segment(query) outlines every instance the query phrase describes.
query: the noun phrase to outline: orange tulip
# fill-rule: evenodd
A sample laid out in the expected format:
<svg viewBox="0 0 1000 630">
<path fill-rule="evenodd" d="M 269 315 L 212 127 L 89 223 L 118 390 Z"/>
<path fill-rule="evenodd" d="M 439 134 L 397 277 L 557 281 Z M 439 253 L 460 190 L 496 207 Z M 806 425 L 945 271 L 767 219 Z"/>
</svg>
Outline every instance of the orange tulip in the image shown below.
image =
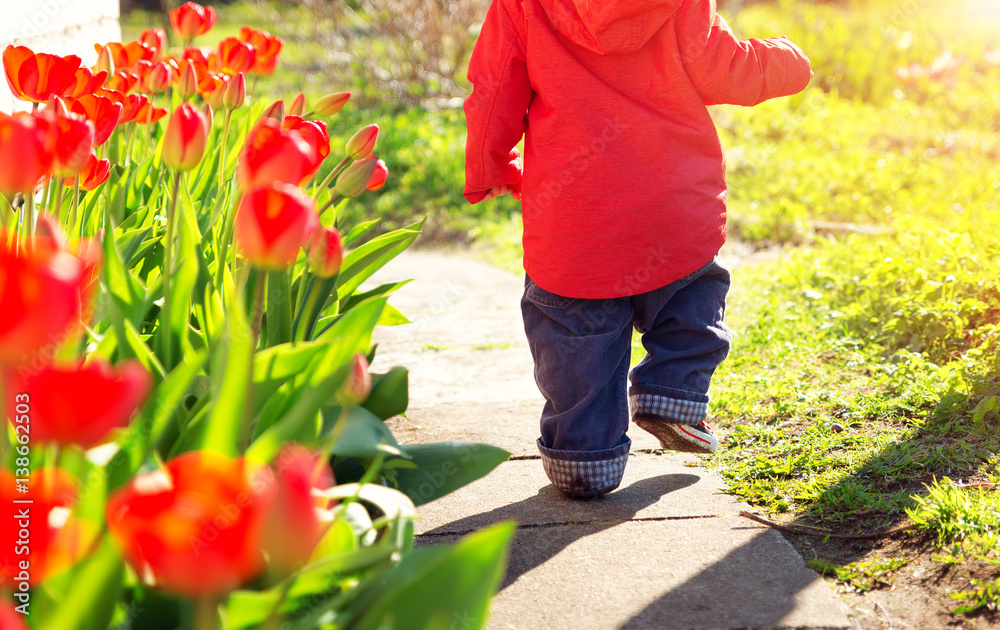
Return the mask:
<svg viewBox="0 0 1000 630">
<path fill-rule="evenodd" d="M 131 92 L 140 82 L 140 77 L 135 73 L 127 71 L 119 71 L 107 79 L 107 88 L 118 91 L 124 94 Z"/>
<path fill-rule="evenodd" d="M 134 122 L 141 125 L 156 124 L 168 114 L 168 109 L 160 107 L 155 107 L 152 102 L 147 98 L 135 115 Z"/>
<path fill-rule="evenodd" d="M 74 114 L 68 114 L 64 116 L 55 116 L 55 158 L 53 172 L 57 177 L 64 178 L 74 177 L 81 172 L 86 165 L 93 149 L 95 134 L 93 123 L 82 116 Z"/>
<path fill-rule="evenodd" d="M 245 258 L 256 267 L 267 269 L 285 269 L 294 262 L 300 249 L 308 243 L 318 225 L 318 218 L 315 213 L 313 200 L 296 186 L 282 183 L 274 183 L 248 191 L 241 200 L 235 219 L 235 237 L 238 248 Z"/>
<path fill-rule="evenodd" d="M 108 76 L 114 75 L 116 68 L 109 49 L 105 46 L 99 47 L 97 61 L 93 68 L 94 72 L 98 72 L 102 71 L 106 72 Z"/>
<path fill-rule="evenodd" d="M 13 506 L 13 500 L 32 500 L 31 504 L 17 507 L 30 507 L 30 518 L 23 523 L 15 517 L 17 510 L 9 509 L 0 522 L 0 534 L 12 543 L 19 538 L 26 538 L 19 535 L 20 529 L 27 529 L 30 545 L 25 545 L 26 555 L 15 555 L 13 544 L 0 552 L 0 585 L 12 587 L 19 582 L 20 562 L 26 560 L 30 570 L 24 574 L 29 585 L 35 586 L 68 570 L 90 553 L 97 539 L 98 529 L 94 524 L 69 514 L 76 501 L 78 486 L 76 479 L 66 471 L 59 468 L 40 468 L 32 472 L 27 494 L 16 494 L 15 477 L 6 469 L 0 469 L 0 496 L 5 506 Z M 32 435 L 35 428 L 32 421 Z"/>
<path fill-rule="evenodd" d="M 129 69 L 142 60 L 151 61 L 156 52 L 145 43 L 140 41 L 133 41 L 128 43 L 114 42 L 107 43 L 103 48 L 107 48 L 116 68 L 120 70 Z M 102 46 L 95 44 L 95 50 L 99 53 Z"/>
<path fill-rule="evenodd" d="M 239 40 L 250 44 L 255 49 L 255 57 L 253 65 L 249 70 L 253 74 L 265 76 L 270 76 L 276 68 L 279 55 L 285 42 L 279 37 L 270 34 L 262 30 L 242 26 L 239 33 Z"/>
<path fill-rule="evenodd" d="M 171 24 L 182 40 L 189 40 L 199 35 L 205 35 L 212 29 L 217 19 L 217 13 L 213 7 L 204 7 L 193 2 L 188 2 L 170 11 L 170 18 Z"/>
<path fill-rule="evenodd" d="M 75 74 L 75 85 L 63 95 L 72 98 L 78 98 L 86 94 L 92 94 L 104 85 L 108 76 L 107 71 L 101 71 L 95 72 L 85 66 L 79 68 Z"/>
<path fill-rule="evenodd" d="M 180 171 L 193 169 L 200 162 L 204 154 L 210 129 L 209 121 L 203 112 L 190 103 L 182 103 L 173 113 L 167 125 L 163 141 L 162 159 L 165 165 Z"/>
<path fill-rule="evenodd" d="M 379 130 L 377 124 L 371 124 L 366 126 L 354 134 L 348 141 L 345 148 L 346 155 L 354 160 L 360 160 L 366 158 L 371 155 L 377 141 Z"/>
<path fill-rule="evenodd" d="M 376 164 L 375 170 L 370 181 L 369 182 L 366 187 L 368 190 L 375 191 L 381 189 L 384 185 L 388 176 L 388 170 L 384 161 L 379 159 Z"/>
<path fill-rule="evenodd" d="M 217 50 L 218 62 L 222 71 L 231 75 L 249 71 L 255 64 L 256 54 L 253 46 L 234 37 L 228 37 L 220 41 Z"/>
<path fill-rule="evenodd" d="M 21 100 L 39 103 L 44 103 L 52 96 L 60 96 L 66 94 L 76 83 L 76 72 L 81 66 L 81 59 L 76 56 L 62 57 L 45 53 L 35 53 L 26 47 L 9 45 L 3 52 L 3 61 L 6 78 L 12 94 Z"/>
<path fill-rule="evenodd" d="M 358 353 L 353 358 L 350 371 L 347 379 L 337 391 L 337 399 L 343 406 L 355 406 L 364 402 L 371 395 L 372 381 L 369 371 L 369 364 L 365 355 Z"/>
<path fill-rule="evenodd" d="M 301 93 L 297 96 L 296 96 L 288 110 L 288 115 L 302 117 L 306 111 L 305 93 Z"/>
<path fill-rule="evenodd" d="M 49 239 L 37 238 L 30 244 L 22 243 L 19 251 L 9 247 L 6 234 L 0 240 L 0 365 L 23 364 L 25 357 L 32 353 L 45 351 L 67 339 L 80 325 L 81 313 L 87 298 L 88 274 L 90 270 L 83 260 L 55 246 Z"/>
<path fill-rule="evenodd" d="M 237 165 L 236 178 L 241 188 L 245 190 L 261 185 L 277 182 L 300 184 L 307 176 L 316 157 L 308 142 L 298 132 L 283 130 L 277 120 L 265 118 L 256 124 L 249 134 L 243 152 Z"/>
<path fill-rule="evenodd" d="M 195 599 L 221 596 L 260 574 L 264 565 L 260 547 L 266 510 L 271 497 L 253 482 L 252 472 L 243 458 L 233 459 L 212 451 L 190 451 L 168 461 L 162 469 L 138 475 L 130 483 L 111 494 L 107 503 L 106 518 L 111 535 L 138 576 L 156 587 L 180 596 Z"/>
<path fill-rule="evenodd" d="M 306 121 L 298 116 L 289 115 L 284 118 L 283 129 L 298 132 L 303 139 L 309 144 L 312 150 L 313 158 L 308 165 L 306 177 L 310 177 L 316 173 L 325 159 L 330 154 L 330 140 L 326 125 L 321 121 Z"/>
<path fill-rule="evenodd" d="M 307 260 L 311 271 L 317 276 L 323 278 L 330 278 L 338 274 L 341 267 L 344 253 L 342 243 L 339 232 L 334 228 L 323 228 L 317 231 L 308 249 Z"/>
<path fill-rule="evenodd" d="M 138 40 L 152 50 L 154 54 L 151 60 L 156 60 L 160 58 L 166 49 L 166 32 L 160 28 L 152 28 L 142 32 Z"/>
<path fill-rule="evenodd" d="M 75 445 L 88 449 L 104 442 L 112 430 L 125 427 L 134 413 L 144 404 L 152 385 L 151 376 L 138 361 L 128 361 L 113 367 L 99 358 L 84 365 L 60 366 L 49 365 L 15 379 L 8 391 L 24 392 L 31 401 L 31 434 L 33 442 Z M 13 397 L 8 397 L 8 415 L 15 412 Z M 87 405 L 78 404 L 86 398 Z"/>
<path fill-rule="evenodd" d="M 15 603 L 5 598 L 0 601 L 0 628 L 7 630 L 29 630 L 25 622 L 27 616 L 19 612 L 15 608 Z M 15 570 L 13 576 L 19 572 Z"/>
<path fill-rule="evenodd" d="M 273 498 L 267 510 L 267 517 L 263 534 L 263 548 L 268 557 L 270 566 L 282 575 L 290 574 L 306 563 L 328 527 L 330 522 L 325 511 L 317 507 L 313 494 L 313 488 L 325 489 L 334 485 L 333 473 L 326 462 L 320 462 L 321 455 L 314 454 L 299 444 L 289 444 L 282 449 L 274 465 L 274 472 L 267 470 L 260 473 L 261 482 L 273 487 Z M 320 468 L 320 475 L 316 477 L 317 463 Z"/>
<path fill-rule="evenodd" d="M 100 146 L 106 142 L 121 118 L 123 111 L 123 105 L 114 101 L 106 96 L 99 96 L 91 94 L 87 94 L 74 101 L 70 108 L 72 112 L 84 116 L 94 124 L 95 134 L 94 144 Z"/>
<path fill-rule="evenodd" d="M 133 122 L 137 117 L 149 104 L 148 96 L 136 93 L 124 95 L 119 94 L 123 108 L 123 112 L 118 125 L 123 125 L 129 122 Z"/>
<path fill-rule="evenodd" d="M 80 186 L 82 190 L 92 191 L 109 179 L 110 173 L 110 161 L 107 159 L 97 159 L 96 155 L 92 153 L 89 157 L 86 164 L 79 175 L 80 179 Z M 65 186 L 75 186 L 75 178 L 69 178 L 63 181 Z"/>
<path fill-rule="evenodd" d="M 339 112 L 347 102 L 351 96 L 351 92 L 338 92 L 323 96 L 317 100 L 314 107 L 314 111 L 316 115 L 326 117 L 331 116 Z"/>
</svg>

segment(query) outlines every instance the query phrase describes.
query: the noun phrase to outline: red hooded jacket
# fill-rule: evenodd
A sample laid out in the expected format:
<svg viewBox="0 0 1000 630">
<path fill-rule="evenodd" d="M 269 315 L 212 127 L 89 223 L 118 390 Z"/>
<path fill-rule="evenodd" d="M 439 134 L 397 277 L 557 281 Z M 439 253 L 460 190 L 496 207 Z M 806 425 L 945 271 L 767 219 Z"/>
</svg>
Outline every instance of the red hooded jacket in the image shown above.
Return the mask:
<svg viewBox="0 0 1000 630">
<path fill-rule="evenodd" d="M 473 204 L 482 200 L 489 189 L 505 184 L 523 194 L 524 268 L 533 281 L 550 292 L 576 298 L 610 298 L 643 293 L 684 277 L 710 261 L 726 239 L 726 188 L 723 150 L 706 105 L 728 103 L 748 106 L 803 90 L 811 79 L 809 59 L 785 38 L 739 41 L 716 11 L 715 0 L 493 0 L 467 71 L 475 89 L 464 105 L 468 127 L 465 197 Z M 525 137 L 523 168 L 516 146 Z"/>
</svg>

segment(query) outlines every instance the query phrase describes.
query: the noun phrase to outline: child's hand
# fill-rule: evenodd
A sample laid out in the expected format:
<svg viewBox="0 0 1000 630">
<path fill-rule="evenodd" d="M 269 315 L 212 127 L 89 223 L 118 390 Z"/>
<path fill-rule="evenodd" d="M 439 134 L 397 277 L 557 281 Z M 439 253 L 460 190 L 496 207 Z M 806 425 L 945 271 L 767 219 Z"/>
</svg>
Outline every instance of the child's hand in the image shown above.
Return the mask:
<svg viewBox="0 0 1000 630">
<path fill-rule="evenodd" d="M 489 189 L 484 198 L 485 202 L 509 193 L 514 200 L 521 200 L 521 194 L 509 186 L 507 185 L 500 185 L 500 186 Z"/>
</svg>

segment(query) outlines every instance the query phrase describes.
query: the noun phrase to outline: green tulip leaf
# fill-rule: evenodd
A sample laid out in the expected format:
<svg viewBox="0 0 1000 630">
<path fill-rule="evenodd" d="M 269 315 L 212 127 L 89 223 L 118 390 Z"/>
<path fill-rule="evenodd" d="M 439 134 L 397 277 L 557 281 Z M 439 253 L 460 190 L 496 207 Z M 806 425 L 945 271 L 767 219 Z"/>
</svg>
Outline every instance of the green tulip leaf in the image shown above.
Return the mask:
<svg viewBox="0 0 1000 630">
<path fill-rule="evenodd" d="M 415 467 L 399 468 L 395 473 L 399 490 L 407 495 L 418 506 L 428 503 L 483 477 L 510 458 L 510 453 L 499 448 L 484 444 L 447 442 L 434 444 L 408 445 L 404 449 Z"/>
<path fill-rule="evenodd" d="M 372 374 L 372 389 L 368 399 L 361 405 L 382 421 L 405 412 L 408 406 L 408 369 L 398 366 L 393 368 L 387 374 Z"/>
<path fill-rule="evenodd" d="M 365 243 L 345 256 L 338 280 L 337 295 L 339 299 L 343 300 L 350 295 L 367 279 L 379 269 L 411 245 L 420 233 L 422 221 L 414 225 L 395 230 L 379 236 Z"/>
</svg>

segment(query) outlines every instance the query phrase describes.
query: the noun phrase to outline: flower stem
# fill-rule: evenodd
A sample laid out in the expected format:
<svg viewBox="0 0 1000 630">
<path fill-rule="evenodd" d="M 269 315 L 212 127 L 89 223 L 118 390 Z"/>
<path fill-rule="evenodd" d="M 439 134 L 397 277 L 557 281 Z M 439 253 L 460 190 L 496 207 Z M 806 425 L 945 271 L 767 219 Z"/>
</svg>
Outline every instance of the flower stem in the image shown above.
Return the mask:
<svg viewBox="0 0 1000 630">
<path fill-rule="evenodd" d="M 61 180 L 57 180 L 56 183 L 55 210 L 54 214 L 58 222 L 61 223 L 62 217 L 62 210 L 64 191 L 64 187 Z"/>
<path fill-rule="evenodd" d="M 80 176 L 76 175 L 74 182 L 74 194 L 68 228 L 72 232 L 77 221 L 80 196 Z M 83 233 L 83 227 L 81 223 L 80 235 L 82 239 Z"/>
<path fill-rule="evenodd" d="M 317 283 L 317 278 L 310 274 L 309 281 L 306 286 L 302 301 L 294 319 L 292 328 L 293 334 L 293 341 L 299 340 L 299 334 L 298 330 L 304 317 L 309 317 L 311 312 L 315 308 L 315 304 L 318 297 L 318 292 L 314 290 Z M 305 331 L 303 331 L 301 340 L 305 341 Z"/>
<path fill-rule="evenodd" d="M 318 213 L 321 217 L 326 211 L 326 210 L 343 200 L 345 197 L 340 196 L 335 194 L 327 203 L 322 206 Z"/>
<path fill-rule="evenodd" d="M 218 627 L 217 602 L 211 598 L 200 598 L 195 603 L 194 630 L 216 630 Z"/>
<path fill-rule="evenodd" d="M 172 187 L 172 195 L 168 209 L 163 262 L 163 287 L 164 295 L 161 322 L 164 331 L 165 349 L 164 367 L 169 371 L 173 367 L 172 358 L 171 309 L 170 299 L 172 266 L 172 252 L 176 219 L 175 215 L 180 186 L 181 172 L 177 171 L 174 176 Z"/>
<path fill-rule="evenodd" d="M 254 305 L 252 321 L 253 347 L 256 348 L 259 338 L 262 320 L 267 273 L 262 270 L 258 269 L 254 300 Z"/>
<path fill-rule="evenodd" d="M 34 236 L 35 214 L 35 203 L 34 199 L 36 191 L 32 190 L 25 195 L 24 220 L 27 224 L 24 228 L 26 234 L 28 238 L 32 238 Z"/>
<path fill-rule="evenodd" d="M 322 182 L 316 191 L 315 198 L 318 198 L 332 183 L 338 174 L 350 163 L 351 159 L 350 157 L 345 157 L 330 173 Z"/>
<path fill-rule="evenodd" d="M 221 148 L 221 157 L 219 167 L 218 189 L 221 192 L 223 186 L 225 170 L 228 137 L 231 119 L 233 110 L 227 109 L 223 128 Z"/>
</svg>

